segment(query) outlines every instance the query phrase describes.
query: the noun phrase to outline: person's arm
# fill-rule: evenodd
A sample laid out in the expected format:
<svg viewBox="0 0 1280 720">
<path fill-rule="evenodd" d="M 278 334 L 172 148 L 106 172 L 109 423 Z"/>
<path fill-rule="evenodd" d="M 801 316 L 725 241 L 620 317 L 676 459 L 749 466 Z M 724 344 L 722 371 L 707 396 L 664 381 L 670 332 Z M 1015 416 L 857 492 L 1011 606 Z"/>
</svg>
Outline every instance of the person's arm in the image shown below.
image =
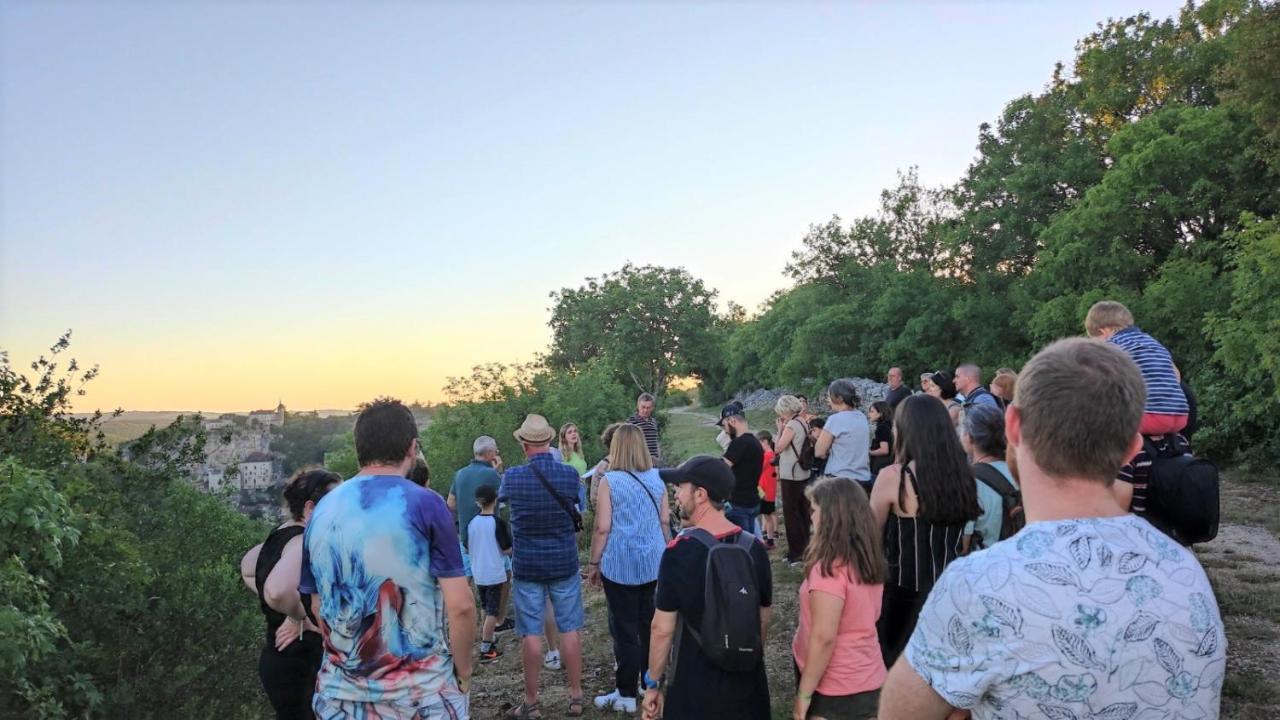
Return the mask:
<svg viewBox="0 0 1280 720">
<path fill-rule="evenodd" d="M 671 541 L 670 526 L 670 507 L 664 485 L 664 491 L 658 504 L 659 508 L 659 516 L 662 535 L 665 543 Z"/>
<path fill-rule="evenodd" d="M 263 596 L 269 607 L 288 616 L 294 623 L 301 623 L 305 616 L 298 590 L 299 579 L 301 571 L 303 538 L 298 536 L 289 540 L 284 549 L 279 560 L 269 574 L 264 584 Z"/>
<path fill-rule="evenodd" d="M 256 582 L 256 565 L 262 546 L 261 542 L 246 552 L 241 561 L 240 568 L 242 580 L 248 589 L 256 595 L 257 591 Z"/>
<path fill-rule="evenodd" d="M 837 635 L 845 601 L 844 597 L 837 596 L 824 591 L 810 590 L 807 598 L 801 598 L 801 602 L 809 602 L 811 622 L 804 670 L 799 680 L 793 711 L 795 720 L 803 720 L 806 716 L 815 691 L 825 673 L 834 652 Z"/>
<path fill-rule="evenodd" d="M 869 502 L 874 516 L 881 531 L 883 531 L 893 504 L 897 496 L 898 488 L 901 478 L 901 469 L 899 465 L 892 465 L 881 470 L 874 483 Z"/>
<path fill-rule="evenodd" d="M 788 423 L 780 429 L 777 441 L 775 446 L 777 449 L 778 454 L 788 449 L 792 449 L 791 446 L 795 438 L 795 434 Z"/>
<path fill-rule="evenodd" d="M 890 444 L 887 442 L 882 440 L 869 451 L 870 456 L 880 457 L 889 455 L 890 451 Z"/>
<path fill-rule="evenodd" d="M 450 511 L 456 513 L 457 509 L 457 501 L 452 489 L 447 496 L 446 500 L 446 504 Z"/>
<path fill-rule="evenodd" d="M 472 653 L 477 615 L 475 601 L 466 576 L 459 577 L 443 577 L 438 579 L 442 591 L 445 607 L 449 622 L 449 644 L 459 685 L 463 693 L 468 692 L 473 669 Z"/>
<path fill-rule="evenodd" d="M 589 583 L 597 587 L 602 586 L 600 568 L 600 563 L 607 544 L 611 526 L 612 509 L 611 504 L 611 495 L 607 475 L 600 483 L 597 493 L 597 509 L 595 515 L 595 524 L 591 542 L 588 578 Z"/>
<path fill-rule="evenodd" d="M 824 427 L 820 432 L 814 446 L 814 453 L 817 458 L 827 458 L 834 440 L 834 435 Z"/>
<path fill-rule="evenodd" d="M 881 692 L 881 697 L 877 716 L 879 720 L 945 720 L 955 709 L 940 696 L 915 670 L 903 654 L 891 669 Z"/>
<path fill-rule="evenodd" d="M 665 673 L 677 621 L 677 612 L 671 611 L 655 610 L 650 629 L 650 649 L 648 661 L 649 676 L 654 679 L 661 678 Z M 643 719 L 652 720 L 661 717 L 663 702 L 662 690 L 645 688 L 643 702 Z"/>
</svg>

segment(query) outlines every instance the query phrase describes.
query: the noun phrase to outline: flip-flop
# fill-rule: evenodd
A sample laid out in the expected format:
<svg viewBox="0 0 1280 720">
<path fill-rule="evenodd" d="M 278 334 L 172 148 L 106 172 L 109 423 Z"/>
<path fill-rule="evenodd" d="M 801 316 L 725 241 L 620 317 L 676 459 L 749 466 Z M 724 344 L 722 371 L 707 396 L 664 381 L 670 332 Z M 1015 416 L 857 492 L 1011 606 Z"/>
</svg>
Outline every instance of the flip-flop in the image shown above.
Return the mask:
<svg viewBox="0 0 1280 720">
<path fill-rule="evenodd" d="M 582 717 L 584 713 L 584 698 L 570 698 L 568 708 L 567 715 L 570 717 Z"/>
<path fill-rule="evenodd" d="M 542 716 L 539 702 L 530 703 L 522 703 L 512 708 L 506 713 L 505 717 L 517 720 L 541 720 Z"/>
</svg>

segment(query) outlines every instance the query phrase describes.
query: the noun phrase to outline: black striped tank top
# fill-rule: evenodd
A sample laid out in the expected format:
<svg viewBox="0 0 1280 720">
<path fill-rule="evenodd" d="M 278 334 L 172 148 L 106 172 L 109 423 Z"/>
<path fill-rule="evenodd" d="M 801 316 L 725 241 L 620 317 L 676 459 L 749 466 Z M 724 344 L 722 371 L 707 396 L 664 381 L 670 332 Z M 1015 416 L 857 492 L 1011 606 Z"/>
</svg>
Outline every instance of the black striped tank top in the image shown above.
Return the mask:
<svg viewBox="0 0 1280 720">
<path fill-rule="evenodd" d="M 891 512 L 885 530 L 885 546 L 889 569 L 889 581 L 900 587 L 926 593 L 930 590 L 947 565 L 958 557 L 965 524 L 949 525 L 936 525 L 918 517 L 903 517 Z M 912 488 L 918 499 L 919 493 L 913 470 L 903 466 L 903 476 L 911 482 Z M 898 507 L 904 504 L 904 491 L 900 486 Z"/>
</svg>

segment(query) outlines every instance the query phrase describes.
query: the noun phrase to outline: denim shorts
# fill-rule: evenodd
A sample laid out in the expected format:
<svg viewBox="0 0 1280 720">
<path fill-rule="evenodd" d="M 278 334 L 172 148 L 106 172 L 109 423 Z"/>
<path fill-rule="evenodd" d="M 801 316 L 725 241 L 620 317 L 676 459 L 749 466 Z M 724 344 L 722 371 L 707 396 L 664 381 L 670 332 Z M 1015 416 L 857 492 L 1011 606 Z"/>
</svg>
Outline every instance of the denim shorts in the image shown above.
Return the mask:
<svg viewBox="0 0 1280 720">
<path fill-rule="evenodd" d="M 550 598 L 557 628 L 562 633 L 577 631 L 584 626 L 584 613 L 580 577 L 575 574 L 564 579 L 546 582 L 514 580 L 512 594 L 516 615 L 515 622 L 517 633 L 522 637 L 543 634 L 543 617 L 547 599 Z"/>
</svg>

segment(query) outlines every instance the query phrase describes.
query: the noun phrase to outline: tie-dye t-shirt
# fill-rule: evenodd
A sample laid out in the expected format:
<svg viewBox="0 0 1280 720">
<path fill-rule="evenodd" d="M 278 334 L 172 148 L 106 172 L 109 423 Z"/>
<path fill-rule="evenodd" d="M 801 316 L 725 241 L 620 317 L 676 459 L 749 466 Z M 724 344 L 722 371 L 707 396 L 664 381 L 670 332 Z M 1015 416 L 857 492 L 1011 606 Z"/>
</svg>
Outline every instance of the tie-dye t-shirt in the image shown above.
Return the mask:
<svg viewBox="0 0 1280 720">
<path fill-rule="evenodd" d="M 1155 720 L 1159 718 L 1217 718 L 1225 669 L 1226 639 L 1212 588 L 1194 556 L 1139 517 L 1121 517 L 1032 523 L 1008 540 L 951 563 L 935 585 L 921 614 L 905 655 L 916 672 L 953 706 L 970 709 L 975 720 L 1030 718 L 1062 720 Z"/>
<path fill-rule="evenodd" d="M 452 687 L 453 664 L 447 643 L 443 597 L 436 578 L 463 576 L 459 541 L 450 511 L 438 495 L 396 476 L 357 476 L 330 491 L 318 504 L 306 527 L 299 592 L 318 595 L 325 652 L 317 683 L 317 695 L 333 700 L 412 704 Z"/>
</svg>

